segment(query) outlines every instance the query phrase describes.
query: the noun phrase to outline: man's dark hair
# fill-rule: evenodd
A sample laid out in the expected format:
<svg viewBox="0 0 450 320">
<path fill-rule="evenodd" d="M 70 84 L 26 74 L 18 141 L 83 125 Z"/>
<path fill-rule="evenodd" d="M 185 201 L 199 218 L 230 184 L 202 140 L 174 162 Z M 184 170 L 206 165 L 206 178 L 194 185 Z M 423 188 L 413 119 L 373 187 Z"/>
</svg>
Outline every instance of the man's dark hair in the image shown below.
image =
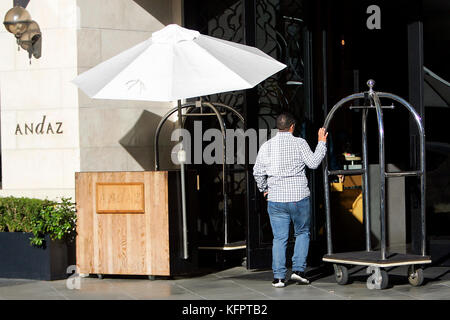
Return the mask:
<svg viewBox="0 0 450 320">
<path fill-rule="evenodd" d="M 296 121 L 293 115 L 287 112 L 282 112 L 277 118 L 276 123 L 277 129 L 284 131 L 287 131 L 290 127 L 291 125 L 296 124 Z"/>
</svg>

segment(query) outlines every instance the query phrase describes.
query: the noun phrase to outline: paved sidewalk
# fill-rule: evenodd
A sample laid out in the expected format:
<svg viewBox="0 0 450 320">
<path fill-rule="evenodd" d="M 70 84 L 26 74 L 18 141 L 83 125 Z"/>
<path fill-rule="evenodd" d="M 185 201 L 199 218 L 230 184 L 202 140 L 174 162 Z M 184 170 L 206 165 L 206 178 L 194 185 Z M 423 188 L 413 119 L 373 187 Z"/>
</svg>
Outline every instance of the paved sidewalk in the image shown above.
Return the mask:
<svg viewBox="0 0 450 320">
<path fill-rule="evenodd" d="M 81 278 L 80 289 L 68 289 L 66 280 L 50 281 L 39 281 L 12 279 L 0 279 L 0 299 L 31 300 L 39 299 L 48 300 L 98 300 L 102 299 L 113 300 L 145 300 L 152 299 L 175 300 L 349 300 L 450 300 L 450 267 L 432 267 L 425 269 L 425 285 L 418 287 L 414 287 L 409 284 L 406 275 L 406 268 L 400 267 L 389 270 L 389 287 L 384 290 L 369 290 L 366 286 L 366 280 L 368 276 L 363 268 L 353 267 L 351 271 L 350 283 L 344 286 L 336 284 L 333 274 L 321 274 L 313 275 L 313 281 L 310 285 L 301 285 L 291 282 L 284 288 L 275 288 L 271 286 L 272 274 L 271 270 L 250 271 L 242 267 L 235 267 L 225 270 L 191 277 L 161 278 L 150 280 L 145 277 L 129 277 L 105 276 L 102 280 L 92 275 L 87 278 Z M 308 272 L 314 274 L 314 270 Z"/>
</svg>

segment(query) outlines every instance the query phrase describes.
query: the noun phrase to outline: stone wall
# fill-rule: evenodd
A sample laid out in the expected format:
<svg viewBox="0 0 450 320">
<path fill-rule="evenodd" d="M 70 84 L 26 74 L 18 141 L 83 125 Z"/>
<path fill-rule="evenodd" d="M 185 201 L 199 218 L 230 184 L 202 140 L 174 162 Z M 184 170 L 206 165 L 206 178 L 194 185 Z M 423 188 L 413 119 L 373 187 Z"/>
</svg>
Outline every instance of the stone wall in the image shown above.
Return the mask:
<svg viewBox="0 0 450 320">
<path fill-rule="evenodd" d="M 153 140 L 154 132 L 161 118 L 173 104 L 166 103 L 102 100 L 93 100 L 86 96 L 83 92 L 79 91 L 80 122 L 80 143 L 81 171 L 129 171 L 152 170 L 154 166 L 153 155 Z M 149 38 L 153 32 L 163 28 L 163 24 L 143 7 L 144 3 L 151 4 L 151 1 L 140 1 L 141 5 L 129 0 L 77 0 L 80 11 L 80 27 L 77 32 L 78 41 L 78 71 L 81 73 L 125 50 Z M 170 21 L 172 19 L 170 7 L 165 11 L 162 2 L 158 11 L 160 20 Z M 168 122 L 165 128 L 165 135 L 161 137 L 161 141 L 167 145 L 167 135 L 172 126 Z M 161 161 L 168 161 L 167 152 L 162 152 Z"/>
<path fill-rule="evenodd" d="M 132 171 L 151 170 L 153 166 L 153 134 L 160 119 L 173 105 L 169 103 L 135 102 L 131 101 L 96 100 L 90 99 L 71 82 L 78 74 L 146 39 L 155 31 L 165 26 L 162 22 L 181 21 L 179 16 L 173 17 L 179 11 L 181 0 L 161 2 L 157 18 L 147 11 L 151 2 L 127 0 L 31 0 L 27 8 L 33 19 L 38 22 L 42 32 L 42 58 L 29 61 L 27 52 L 18 49 L 14 36 L 0 27 L 0 93 L 2 186 L 0 196 L 11 195 L 55 199 L 62 196 L 74 198 L 75 179 L 73 174 L 78 171 Z M 170 134 L 174 123 L 168 122 L 161 137 L 162 149 L 161 162 L 167 162 L 170 158 Z M 0 16 L 4 16 L 13 5 L 12 1 L 0 1 Z"/>
<path fill-rule="evenodd" d="M 1 56 L 0 61 L 0 91 L 2 158 L 2 188 L 0 195 L 30 196 L 43 198 L 48 197 L 73 196 L 74 184 L 74 172 L 80 169 L 77 89 L 70 84 L 70 80 L 77 75 L 77 8 L 75 0 L 54 1 L 50 0 L 30 1 L 27 8 L 33 20 L 37 21 L 43 34 L 42 49 L 42 56 L 39 60 L 33 58 L 30 65 L 27 52 L 23 50 L 18 51 L 14 35 L 9 33 L 2 26 L 0 33 Z M 12 8 L 12 1 L 0 1 L 0 14 L 3 18 L 7 11 Z"/>
</svg>

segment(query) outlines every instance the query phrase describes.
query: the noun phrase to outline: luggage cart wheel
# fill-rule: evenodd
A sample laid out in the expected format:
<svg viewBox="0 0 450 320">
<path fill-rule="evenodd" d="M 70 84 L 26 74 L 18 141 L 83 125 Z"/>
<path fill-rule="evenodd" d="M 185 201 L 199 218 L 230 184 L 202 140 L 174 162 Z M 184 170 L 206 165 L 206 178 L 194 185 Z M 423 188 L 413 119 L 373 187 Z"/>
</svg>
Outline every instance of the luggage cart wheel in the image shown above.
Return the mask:
<svg viewBox="0 0 450 320">
<path fill-rule="evenodd" d="M 334 264 L 335 276 L 336 282 L 340 285 L 344 285 L 348 283 L 349 277 L 348 268 L 346 267 L 347 266 Z"/>
<path fill-rule="evenodd" d="M 389 280 L 388 277 L 388 273 L 384 270 L 381 269 L 377 267 L 369 266 L 367 270 L 367 273 L 371 274 L 367 280 L 367 285 L 368 289 L 382 289 L 380 290 L 387 288 Z"/>
<path fill-rule="evenodd" d="M 420 286 L 422 285 L 424 280 L 423 269 L 421 268 L 415 268 L 414 265 L 412 265 L 408 267 L 408 279 L 409 283 L 413 286 Z"/>
</svg>

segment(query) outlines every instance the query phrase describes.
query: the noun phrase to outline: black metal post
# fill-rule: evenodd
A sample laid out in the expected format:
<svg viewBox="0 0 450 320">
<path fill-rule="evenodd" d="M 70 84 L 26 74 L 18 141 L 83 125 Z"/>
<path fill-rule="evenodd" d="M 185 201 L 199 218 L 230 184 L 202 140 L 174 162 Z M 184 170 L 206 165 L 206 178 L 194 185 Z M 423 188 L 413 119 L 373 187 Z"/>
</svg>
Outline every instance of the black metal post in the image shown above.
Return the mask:
<svg viewBox="0 0 450 320">
<path fill-rule="evenodd" d="M 307 140 L 311 139 L 316 136 L 313 131 L 315 120 L 315 114 L 313 104 L 313 91 L 312 52 L 312 35 L 310 30 L 305 26 L 302 33 L 304 38 L 303 42 L 304 70 L 304 95 L 305 115 L 307 127 Z M 311 193 L 310 200 L 311 224 L 310 228 L 311 232 L 311 240 L 318 240 L 318 227 L 317 210 L 318 194 L 320 193 L 318 172 L 312 169 L 309 173 L 308 179 L 311 189 L 315 191 Z"/>
<path fill-rule="evenodd" d="M 410 10 L 417 9 L 412 14 L 412 20 L 408 25 L 407 29 L 408 35 L 408 62 L 409 84 L 409 101 L 421 118 L 423 127 L 425 123 L 425 119 L 423 90 L 424 82 L 423 59 L 423 24 L 418 13 L 417 7 Z M 412 253 L 418 254 L 420 253 L 424 254 L 425 242 L 426 240 L 422 238 L 422 233 L 421 228 L 424 223 L 418 201 L 418 195 L 419 191 L 416 183 L 408 183 L 407 187 L 409 189 L 409 205 L 411 214 L 410 216 L 411 228 L 410 232 L 411 238 L 411 247 Z M 410 168 L 416 168 L 419 166 L 419 137 L 417 133 L 415 122 L 411 118 L 409 127 L 410 135 Z M 411 182 L 416 181 L 413 177 Z M 425 174 L 422 178 L 425 179 Z"/>
<path fill-rule="evenodd" d="M 251 250 L 258 247 L 259 243 L 259 234 L 255 234 L 255 228 L 254 226 L 259 224 L 259 221 L 256 208 L 256 202 L 258 198 L 258 192 L 254 178 L 253 180 L 252 168 L 249 164 L 249 148 L 248 143 L 246 140 L 245 149 L 245 153 L 246 191 L 247 195 L 246 200 L 246 214 L 247 230 L 246 234 L 247 254 L 247 267 L 249 268 L 260 262 L 257 261 L 251 261 L 252 254 L 250 254 Z M 244 44 L 251 46 L 256 46 L 256 0 L 243 0 L 244 34 Z M 245 120 L 245 130 L 249 128 L 258 129 L 258 123 L 257 106 L 258 96 L 255 88 L 244 91 L 243 113 Z"/>
<path fill-rule="evenodd" d="M 323 76 L 322 74 L 323 80 L 323 104 L 322 109 L 323 107 L 324 119 L 327 115 L 328 111 L 328 93 L 327 72 L 327 34 L 325 30 L 323 30 L 322 33 L 322 68 Z"/>
</svg>

